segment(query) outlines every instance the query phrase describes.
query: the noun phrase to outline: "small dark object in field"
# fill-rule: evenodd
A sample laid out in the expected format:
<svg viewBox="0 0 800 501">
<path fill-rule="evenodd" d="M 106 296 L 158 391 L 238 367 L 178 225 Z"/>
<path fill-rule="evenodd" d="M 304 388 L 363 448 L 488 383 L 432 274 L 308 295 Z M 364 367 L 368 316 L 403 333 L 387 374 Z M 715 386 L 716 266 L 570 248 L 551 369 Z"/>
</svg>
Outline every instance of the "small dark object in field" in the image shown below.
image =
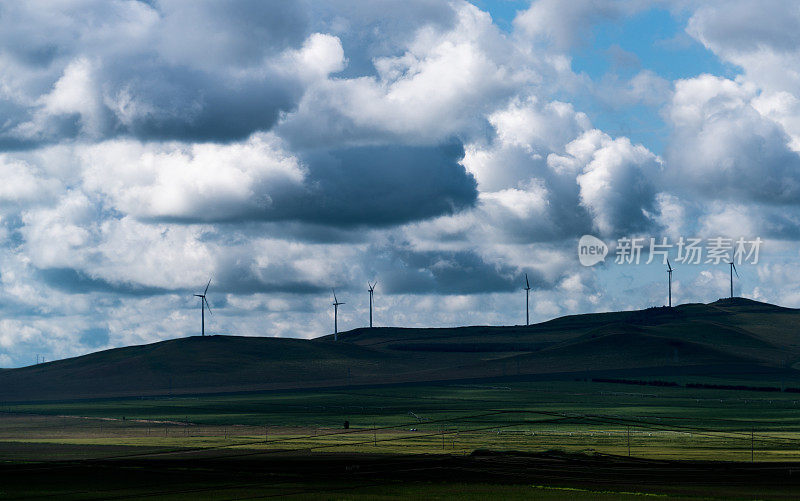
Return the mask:
<svg viewBox="0 0 800 501">
<path fill-rule="evenodd" d="M 343 424 L 344 429 L 349 429 L 350 425 L 349 421 L 344 421 L 344 426 Z"/>
</svg>

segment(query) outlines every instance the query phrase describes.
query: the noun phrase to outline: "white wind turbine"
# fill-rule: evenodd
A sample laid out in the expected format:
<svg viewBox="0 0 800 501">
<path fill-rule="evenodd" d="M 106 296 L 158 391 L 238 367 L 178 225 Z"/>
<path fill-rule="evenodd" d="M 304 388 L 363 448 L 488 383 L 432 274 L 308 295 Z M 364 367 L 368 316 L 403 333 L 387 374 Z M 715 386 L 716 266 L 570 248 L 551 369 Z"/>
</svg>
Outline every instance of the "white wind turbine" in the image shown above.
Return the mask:
<svg viewBox="0 0 800 501">
<path fill-rule="evenodd" d="M 194 294 L 195 297 L 201 298 L 201 335 L 204 336 L 204 316 L 205 308 L 208 308 L 209 314 L 213 316 L 210 306 L 207 301 L 206 296 L 208 290 L 210 285 L 211 279 L 209 280 L 206 287 L 202 294 Z"/>
<path fill-rule="evenodd" d="M 338 302 L 335 293 L 335 289 L 332 288 L 334 298 L 334 302 L 332 303 L 334 307 L 334 340 L 338 342 L 338 307 L 346 303 Z"/>
</svg>

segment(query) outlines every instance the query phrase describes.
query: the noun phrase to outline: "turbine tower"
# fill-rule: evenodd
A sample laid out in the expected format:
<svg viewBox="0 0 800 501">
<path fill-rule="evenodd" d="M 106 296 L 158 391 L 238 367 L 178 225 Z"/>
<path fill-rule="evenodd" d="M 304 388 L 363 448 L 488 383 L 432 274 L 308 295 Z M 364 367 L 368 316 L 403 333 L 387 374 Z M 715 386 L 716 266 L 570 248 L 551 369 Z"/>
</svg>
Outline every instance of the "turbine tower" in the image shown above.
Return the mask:
<svg viewBox="0 0 800 501">
<path fill-rule="evenodd" d="M 730 269 L 730 298 L 734 298 L 733 277 L 734 273 L 735 273 L 737 278 L 739 278 L 738 272 L 733 261 L 731 261 L 730 263 L 729 261 Z"/>
<path fill-rule="evenodd" d="M 346 303 L 338 302 L 335 293 L 335 289 L 332 288 L 334 298 L 334 302 L 332 303 L 334 307 L 334 340 L 338 342 L 338 306 Z"/>
<path fill-rule="evenodd" d="M 377 284 L 377 280 L 373 285 L 368 282 L 369 301 L 369 327 L 372 328 L 373 326 L 373 297 L 374 289 Z"/>
<path fill-rule="evenodd" d="M 670 308 L 671 306 L 671 285 L 673 269 L 670 264 L 668 259 L 667 258 L 668 278 L 668 288 L 669 292 L 668 299 L 668 304 Z"/>
<path fill-rule="evenodd" d="M 195 297 L 201 298 L 201 335 L 204 336 L 204 314 L 206 307 L 208 310 L 210 315 L 213 315 L 210 306 L 207 301 L 206 294 L 210 285 L 211 279 L 209 280 L 203 294 L 194 294 Z"/>
<path fill-rule="evenodd" d="M 529 292 L 531 288 L 529 284 L 527 273 L 525 274 L 526 288 L 525 286 L 526 295 L 526 326 L 530 325 L 529 324 Z"/>
</svg>

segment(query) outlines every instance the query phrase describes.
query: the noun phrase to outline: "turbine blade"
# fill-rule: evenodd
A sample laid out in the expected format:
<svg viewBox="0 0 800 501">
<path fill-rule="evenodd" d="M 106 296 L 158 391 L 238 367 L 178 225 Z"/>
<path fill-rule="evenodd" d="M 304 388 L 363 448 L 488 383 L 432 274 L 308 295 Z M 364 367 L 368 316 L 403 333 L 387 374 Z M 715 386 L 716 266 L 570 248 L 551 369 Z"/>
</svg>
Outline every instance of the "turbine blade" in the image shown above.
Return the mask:
<svg viewBox="0 0 800 501">
<path fill-rule="evenodd" d="M 198 297 L 204 297 L 203 295 L 197 294 L 193 294 L 193 296 Z"/>
<path fill-rule="evenodd" d="M 668 271 L 672 271 L 672 268 L 670 263 L 668 259 L 667 260 Z"/>
<path fill-rule="evenodd" d="M 529 289 L 530 289 L 528 277 L 527 273 L 525 273 L 526 288 Z"/>
<path fill-rule="evenodd" d="M 731 265 L 735 274 L 736 274 L 736 277 L 739 278 L 738 272 L 736 268 L 734 263 L 732 262 L 731 261 Z"/>
<path fill-rule="evenodd" d="M 203 299 L 205 305 L 208 310 L 209 314 L 213 315 L 212 311 L 211 310 L 210 306 L 206 298 L 204 296 Z"/>
<path fill-rule="evenodd" d="M 205 296 L 206 292 L 207 293 L 209 286 L 210 286 L 211 278 L 210 278 L 204 291 L 203 295 Z"/>
<path fill-rule="evenodd" d="M 335 290 L 333 287 L 332 290 L 334 298 L 334 302 L 337 302 L 338 301 L 336 297 Z"/>
</svg>

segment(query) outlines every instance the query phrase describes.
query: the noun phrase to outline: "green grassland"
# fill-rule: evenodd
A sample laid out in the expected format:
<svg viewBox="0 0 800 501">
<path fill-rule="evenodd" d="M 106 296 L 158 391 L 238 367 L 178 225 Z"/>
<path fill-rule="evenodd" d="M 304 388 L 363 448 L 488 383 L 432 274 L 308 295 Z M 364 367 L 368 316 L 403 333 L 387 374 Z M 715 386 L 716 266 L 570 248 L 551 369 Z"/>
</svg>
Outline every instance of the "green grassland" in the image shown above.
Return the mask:
<svg viewBox="0 0 800 501">
<path fill-rule="evenodd" d="M 219 336 L 173 340 L 149 345 L 117 349 L 20 369 L 0 370 L 0 498 L 117 499 L 241 499 L 282 496 L 298 499 L 487 499 L 629 499 L 646 496 L 704 499 L 796 499 L 800 489 L 800 337 L 795 333 L 800 311 L 739 299 L 699 305 L 566 317 L 531 326 L 436 329 L 359 329 L 342 334 L 338 344 L 328 338 L 288 340 Z"/>
<path fill-rule="evenodd" d="M 555 380 L 470 384 L 418 384 L 175 397 L 103 399 L 52 403 L 5 404 L 0 415 L 0 496 L 24 499 L 51 497 L 62 499 L 243 499 L 279 496 L 294 499 L 483 499 L 493 495 L 508 499 L 694 499 L 795 499 L 800 486 L 780 481 L 737 481 L 738 474 L 729 473 L 724 482 L 714 477 L 729 467 L 710 467 L 710 473 L 680 473 L 662 478 L 663 460 L 700 461 L 727 461 L 733 464 L 774 465 L 791 476 L 790 461 L 800 461 L 800 395 L 794 393 L 709 389 L 680 386 L 650 386 L 577 380 Z M 412 466 L 375 477 L 357 474 L 372 457 L 409 461 Z M 300 459 L 327 461 L 324 466 L 309 466 L 310 475 L 290 466 L 277 474 L 274 469 Z M 509 459 L 498 466 L 486 465 L 480 451 L 508 451 Z M 439 458 L 467 461 L 467 467 L 444 468 L 424 464 Z M 740 384 L 752 381 L 716 377 L 715 383 Z M 567 468 L 563 457 L 581 458 L 578 465 Z M 596 458 L 603 470 L 592 476 L 595 466 L 583 464 Z M 631 462 L 618 473 L 616 463 L 629 457 Z M 642 466 L 646 470 L 627 474 L 628 466 Z M 538 464 L 555 454 L 556 465 Z"/>
<path fill-rule="evenodd" d="M 632 385 L 599 381 L 510 381 L 488 384 L 424 384 L 156 398 L 123 399 L 4 405 L 0 417 L 0 493 L 10 498 L 107 499 L 243 499 L 279 496 L 294 499 L 485 499 L 493 495 L 508 499 L 722 499 L 793 499 L 800 487 L 785 483 L 726 480 L 721 482 L 709 473 L 687 474 L 691 482 L 660 476 L 664 460 L 727 461 L 731 464 L 782 465 L 795 460 L 800 473 L 800 395 L 791 393 Z M 428 472 L 420 478 L 384 472 L 378 477 L 356 475 L 370 458 L 410 462 L 412 467 L 396 471 Z M 303 460 L 329 462 L 309 476 L 290 466 L 276 474 L 274 465 Z M 439 457 L 468 460 L 469 469 L 423 465 Z M 507 451 L 510 459 L 496 467 L 485 464 L 484 451 Z M 593 457 L 610 473 L 591 476 Z M 630 465 L 646 467 L 644 473 L 624 473 Z M 556 466 L 539 464 L 539 458 L 556 458 Z M 632 457 L 617 476 L 615 462 L 627 460 Z M 747 381 L 718 378 L 715 382 L 739 384 Z M 578 466 L 568 467 L 570 457 L 580 458 Z M 318 471 L 343 473 L 317 477 Z M 712 474 L 728 468 L 712 467 Z M 533 466 L 521 466 L 532 457 Z M 345 419 L 352 427 L 343 430 Z"/>
<path fill-rule="evenodd" d="M 511 382 L 493 385 L 468 384 L 404 385 L 385 387 L 294 391 L 187 397 L 124 399 L 58 403 L 6 405 L 0 418 L 0 442 L 142 447 L 149 451 L 183 449 L 280 451 L 311 451 L 467 454 L 477 449 L 530 451 L 558 450 L 627 455 L 629 442 L 632 456 L 648 458 L 751 460 L 751 451 L 759 461 L 800 459 L 800 394 L 674 387 L 655 387 L 585 381 Z M 343 429 L 344 420 L 349 422 L 350 430 Z"/>
</svg>

